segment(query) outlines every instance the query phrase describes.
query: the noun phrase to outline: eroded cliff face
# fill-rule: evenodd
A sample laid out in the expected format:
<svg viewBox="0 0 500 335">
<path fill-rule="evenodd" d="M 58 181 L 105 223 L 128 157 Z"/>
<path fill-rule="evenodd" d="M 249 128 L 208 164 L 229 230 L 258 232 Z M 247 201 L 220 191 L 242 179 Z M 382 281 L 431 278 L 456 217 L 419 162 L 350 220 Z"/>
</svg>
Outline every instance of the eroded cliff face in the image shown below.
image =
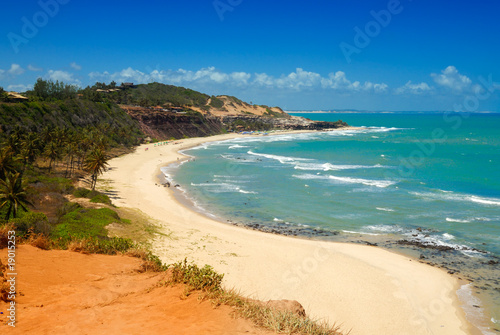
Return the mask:
<svg viewBox="0 0 500 335">
<path fill-rule="evenodd" d="M 179 109 L 148 108 L 131 106 L 121 106 L 134 120 L 138 121 L 141 129 L 147 136 L 160 140 L 164 140 L 173 138 L 177 139 L 187 137 L 201 137 L 219 134 L 229 131 L 239 131 L 262 130 L 278 129 L 285 130 L 322 130 L 346 127 L 346 123 L 341 121 L 333 122 L 314 121 L 299 117 L 287 115 L 279 117 L 275 117 L 251 115 L 211 115 L 194 112 L 183 112 Z"/>
<path fill-rule="evenodd" d="M 187 137 L 203 137 L 223 133 L 225 128 L 220 120 L 206 117 L 197 113 L 187 114 L 173 112 L 160 109 L 154 109 L 138 107 L 121 107 L 134 119 L 138 122 L 142 131 L 151 138 L 155 138 L 159 140 L 164 140 L 173 138 L 177 139 Z"/>
</svg>

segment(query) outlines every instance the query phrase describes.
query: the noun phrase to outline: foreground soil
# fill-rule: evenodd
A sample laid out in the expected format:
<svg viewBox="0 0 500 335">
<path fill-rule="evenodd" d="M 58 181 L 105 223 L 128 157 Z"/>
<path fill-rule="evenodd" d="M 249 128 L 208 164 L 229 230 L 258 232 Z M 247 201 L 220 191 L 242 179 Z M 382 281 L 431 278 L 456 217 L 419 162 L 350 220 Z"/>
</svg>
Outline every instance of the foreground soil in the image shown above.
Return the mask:
<svg viewBox="0 0 500 335">
<path fill-rule="evenodd" d="M 23 245 L 16 249 L 16 265 L 17 269 L 16 328 L 7 325 L 7 303 L 0 302 L 0 334 L 209 334 L 273 334 L 254 327 L 250 321 L 235 317 L 230 307 L 224 306 L 214 308 L 209 301 L 199 302 L 196 293 L 183 298 L 184 288 L 159 286 L 157 284 L 165 279 L 165 273 L 139 273 L 141 261 L 136 258 L 122 256 L 88 255 L 62 250 L 44 251 L 31 246 Z M 0 253 L 0 259 L 5 265 L 8 251 L 4 249 Z"/>
</svg>

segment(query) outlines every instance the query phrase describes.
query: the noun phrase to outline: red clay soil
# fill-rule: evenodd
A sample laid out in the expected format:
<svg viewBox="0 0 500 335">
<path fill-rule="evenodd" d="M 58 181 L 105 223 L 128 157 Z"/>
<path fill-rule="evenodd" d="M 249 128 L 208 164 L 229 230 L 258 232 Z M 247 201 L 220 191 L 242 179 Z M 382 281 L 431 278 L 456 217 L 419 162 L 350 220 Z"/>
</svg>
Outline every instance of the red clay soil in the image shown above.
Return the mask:
<svg viewBox="0 0 500 335">
<path fill-rule="evenodd" d="M 119 334 L 271 334 L 253 327 L 250 321 L 235 317 L 230 307 L 222 306 L 214 309 L 210 302 L 199 302 L 195 293 L 186 299 L 181 299 L 183 287 L 157 287 L 157 282 L 164 280 L 164 274 L 152 273 L 138 273 L 141 261 L 136 258 L 122 256 L 86 255 L 74 252 L 56 250 L 46 251 L 22 244 L 16 251 L 16 262 L 17 272 L 16 283 L 18 294 L 16 298 L 16 328 L 7 325 L 7 303 L 0 301 L 0 334 L 104 334 L 108 335 Z M 0 260 L 6 265 L 7 250 L 3 248 L 0 252 Z"/>
</svg>

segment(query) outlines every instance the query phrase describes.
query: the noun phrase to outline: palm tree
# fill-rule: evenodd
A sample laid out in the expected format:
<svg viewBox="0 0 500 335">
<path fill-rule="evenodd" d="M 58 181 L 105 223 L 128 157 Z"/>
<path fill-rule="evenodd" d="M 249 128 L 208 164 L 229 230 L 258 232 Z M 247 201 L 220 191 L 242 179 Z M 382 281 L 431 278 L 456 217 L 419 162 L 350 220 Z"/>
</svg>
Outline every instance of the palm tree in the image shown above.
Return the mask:
<svg viewBox="0 0 500 335">
<path fill-rule="evenodd" d="M 30 132 L 24 136 L 24 137 L 21 141 L 21 155 L 25 163 L 25 168 L 29 163 L 31 166 L 38 156 L 40 144 L 40 140 L 37 134 L 33 132 Z"/>
<path fill-rule="evenodd" d="M 59 160 L 61 157 L 61 152 L 60 148 L 56 143 L 55 141 L 50 141 L 46 146 L 44 152 L 45 158 L 46 156 L 49 160 L 49 173 L 50 173 L 52 166 L 52 162 Z"/>
<path fill-rule="evenodd" d="M 99 175 L 106 171 L 108 163 L 107 162 L 109 158 L 103 150 L 99 148 L 95 148 L 87 157 L 84 164 L 84 170 L 91 174 L 91 186 L 93 191 L 96 185 L 97 179 Z"/>
<path fill-rule="evenodd" d="M 5 179 L 5 178 L 8 173 L 12 173 L 16 172 L 16 169 L 14 156 L 12 151 L 10 147 L 4 147 L 0 149 L 0 179 Z"/>
<path fill-rule="evenodd" d="M 10 173 L 6 175 L 5 180 L 0 180 L 0 208 L 7 206 L 8 207 L 5 219 L 8 220 L 12 214 L 14 218 L 17 216 L 18 210 L 19 207 L 25 211 L 27 211 L 25 205 L 29 205 L 34 206 L 28 201 L 26 192 L 22 180 L 22 176 L 20 172 L 12 174 Z"/>
</svg>

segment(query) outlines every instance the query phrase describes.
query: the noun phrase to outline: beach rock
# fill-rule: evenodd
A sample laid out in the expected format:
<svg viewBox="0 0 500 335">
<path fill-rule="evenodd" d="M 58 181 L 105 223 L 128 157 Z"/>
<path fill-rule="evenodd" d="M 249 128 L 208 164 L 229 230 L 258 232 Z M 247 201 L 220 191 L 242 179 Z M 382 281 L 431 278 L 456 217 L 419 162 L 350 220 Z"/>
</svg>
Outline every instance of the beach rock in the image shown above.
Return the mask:
<svg viewBox="0 0 500 335">
<path fill-rule="evenodd" d="M 265 303 L 265 306 L 273 308 L 277 310 L 282 311 L 290 312 L 300 317 L 306 317 L 306 313 L 304 308 L 303 307 L 298 301 L 292 300 L 270 300 Z"/>
</svg>

